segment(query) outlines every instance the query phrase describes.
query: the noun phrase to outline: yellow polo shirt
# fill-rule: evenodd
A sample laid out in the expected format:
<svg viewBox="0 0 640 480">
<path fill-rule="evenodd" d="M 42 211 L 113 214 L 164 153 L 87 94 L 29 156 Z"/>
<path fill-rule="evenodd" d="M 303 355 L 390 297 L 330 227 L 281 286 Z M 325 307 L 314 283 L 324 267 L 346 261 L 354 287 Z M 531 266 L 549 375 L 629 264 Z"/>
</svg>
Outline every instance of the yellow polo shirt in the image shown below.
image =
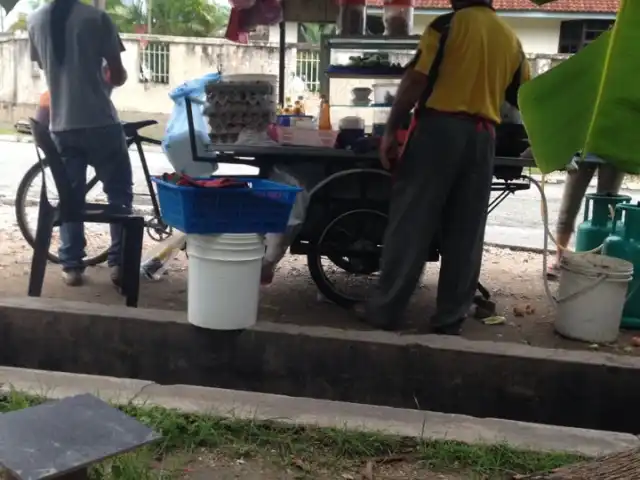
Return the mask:
<svg viewBox="0 0 640 480">
<path fill-rule="evenodd" d="M 518 38 L 511 28 L 491 8 L 483 5 L 463 8 L 437 18 L 428 26 L 421 38 L 416 56 L 408 66 L 428 76 L 429 84 L 421 100 L 421 105 L 440 111 L 476 115 L 500 124 L 500 109 L 505 99 L 517 106 L 517 91 L 521 83 L 530 79 L 530 69 Z"/>
</svg>

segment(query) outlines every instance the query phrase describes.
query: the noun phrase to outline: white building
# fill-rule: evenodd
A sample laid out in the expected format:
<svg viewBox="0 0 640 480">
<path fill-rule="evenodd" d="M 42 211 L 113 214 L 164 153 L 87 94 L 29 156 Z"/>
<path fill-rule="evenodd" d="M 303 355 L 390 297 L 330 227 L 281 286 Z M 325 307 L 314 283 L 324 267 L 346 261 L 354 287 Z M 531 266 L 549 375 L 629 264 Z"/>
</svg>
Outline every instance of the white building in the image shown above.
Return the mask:
<svg viewBox="0 0 640 480">
<path fill-rule="evenodd" d="M 494 0 L 494 8 L 513 28 L 521 39 L 525 52 L 531 54 L 574 53 L 612 25 L 619 7 L 619 0 L 557 0 L 542 7 L 536 6 L 532 0 Z M 449 0 L 414 0 L 416 4 L 414 20 L 414 34 L 420 34 L 435 17 L 450 11 Z M 382 11 L 382 0 L 368 0 L 367 16 L 380 18 Z M 298 24 L 292 23 L 287 26 L 287 43 L 298 43 L 303 41 L 300 37 Z M 276 41 L 278 37 L 277 27 L 273 27 L 269 33 L 269 40 Z M 368 23 L 369 29 L 375 21 L 370 17 Z"/>
<path fill-rule="evenodd" d="M 169 90 L 185 81 L 216 70 L 219 64 L 228 73 L 278 73 L 278 54 L 279 26 L 274 26 L 257 32 L 251 45 L 237 45 L 221 39 L 149 36 L 143 44 L 139 35 L 123 35 L 126 50 L 122 58 L 129 72 L 139 72 L 142 64 L 149 73 L 149 83 L 132 75 L 125 86 L 115 90 L 113 98 L 124 119 L 156 118 L 165 119 L 173 105 L 168 96 Z M 528 0 L 494 0 L 494 6 L 518 34 L 535 72 L 543 72 L 560 59 L 557 53 L 574 53 L 613 23 L 619 0 L 558 0 L 541 9 Z M 32 114 L 39 95 L 46 87 L 40 71 L 30 60 L 28 42 L 24 35 L 0 35 L 0 122 L 10 123 L 26 118 Z M 290 22 L 286 27 L 286 86 L 291 84 L 291 79 L 295 76 L 302 78 L 306 87 L 313 92 L 318 90 L 321 72 L 319 66 L 319 46 L 306 43 L 300 24 Z M 448 0 L 414 0 L 418 3 L 414 18 L 414 33 L 421 33 L 433 18 L 447 12 Z M 337 79 L 341 84 L 331 84 L 331 100 L 338 105 L 349 102 L 351 89 L 360 83 Z M 369 28 L 381 25 L 382 0 L 371 0 L 372 4 L 368 9 Z"/>
</svg>

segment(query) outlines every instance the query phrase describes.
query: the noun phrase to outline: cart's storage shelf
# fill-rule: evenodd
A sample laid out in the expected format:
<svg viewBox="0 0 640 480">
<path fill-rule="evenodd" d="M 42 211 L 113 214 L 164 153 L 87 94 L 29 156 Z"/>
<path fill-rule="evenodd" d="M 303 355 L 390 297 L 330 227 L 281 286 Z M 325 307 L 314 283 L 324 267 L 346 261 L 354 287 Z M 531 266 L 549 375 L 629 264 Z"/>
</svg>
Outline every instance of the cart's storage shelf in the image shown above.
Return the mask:
<svg viewBox="0 0 640 480">
<path fill-rule="evenodd" d="M 320 58 L 320 92 L 328 98 L 333 109 L 337 110 L 337 115 L 332 114 L 332 123 L 337 124 L 343 117 L 353 115 L 350 110 L 363 119 L 366 126 L 374 126 L 377 109 L 388 108 L 388 104 L 380 105 L 377 100 L 368 100 L 372 103 L 357 101 L 355 94 L 350 102 L 347 92 L 369 88 L 379 83 L 397 83 L 404 73 L 406 64 L 419 44 L 420 36 L 395 37 L 383 36 L 328 36 L 322 36 Z M 364 58 L 355 62 L 350 58 L 351 64 L 347 63 L 346 56 L 360 56 L 367 53 L 375 54 L 376 59 Z M 342 52 L 343 60 L 337 61 L 336 55 Z M 339 87 L 333 86 L 333 80 L 339 82 Z M 335 94 L 331 95 L 332 86 Z"/>
<path fill-rule="evenodd" d="M 409 53 L 416 50 L 420 39 L 417 35 L 405 37 L 373 36 L 342 36 L 324 35 L 321 40 L 320 67 L 321 74 L 320 83 L 320 92 L 330 99 L 330 79 L 398 79 L 403 75 L 404 68 L 390 67 L 388 73 L 377 67 L 372 68 L 368 67 L 359 68 L 355 66 L 341 65 L 332 65 L 332 53 L 338 51 L 377 52 L 398 52 Z"/>
</svg>

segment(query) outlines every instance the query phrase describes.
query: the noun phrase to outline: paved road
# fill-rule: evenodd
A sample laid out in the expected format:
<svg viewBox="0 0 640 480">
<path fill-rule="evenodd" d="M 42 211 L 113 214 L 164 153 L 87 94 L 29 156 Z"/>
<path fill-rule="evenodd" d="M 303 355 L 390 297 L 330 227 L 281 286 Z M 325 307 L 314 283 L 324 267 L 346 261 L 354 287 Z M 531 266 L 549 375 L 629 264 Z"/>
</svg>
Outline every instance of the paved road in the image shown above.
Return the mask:
<svg viewBox="0 0 640 480">
<path fill-rule="evenodd" d="M 536 189 L 532 187 L 530 191 L 519 192 L 502 203 L 489 217 L 486 239 L 487 242 L 538 248 L 542 246 L 543 232 L 540 217 L 540 197 Z M 25 172 L 36 160 L 33 144 L 0 141 L 0 205 L 13 205 L 17 186 Z M 545 189 L 551 220 L 556 217 L 562 192 L 562 185 L 547 185 Z M 149 151 L 147 155 L 151 172 L 157 174 L 170 170 L 170 165 L 161 152 Z M 134 168 L 134 175 L 137 192 L 145 192 L 144 178 L 137 153 L 132 151 L 131 156 Z M 251 174 L 254 168 L 242 166 L 221 166 L 220 174 Z"/>
</svg>

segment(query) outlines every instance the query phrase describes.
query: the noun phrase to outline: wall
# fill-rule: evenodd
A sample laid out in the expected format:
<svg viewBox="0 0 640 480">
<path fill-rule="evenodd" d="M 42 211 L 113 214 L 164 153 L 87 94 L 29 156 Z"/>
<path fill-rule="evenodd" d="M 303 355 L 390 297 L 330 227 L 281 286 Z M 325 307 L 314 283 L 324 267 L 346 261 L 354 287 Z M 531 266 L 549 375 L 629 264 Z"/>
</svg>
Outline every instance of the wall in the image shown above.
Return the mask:
<svg viewBox="0 0 640 480">
<path fill-rule="evenodd" d="M 512 27 L 520 39 L 525 52 L 531 54 L 553 54 L 558 52 L 560 28 L 561 21 L 557 19 L 509 17 L 503 15 L 502 19 Z M 429 23 L 435 18 L 435 16 L 419 14 L 414 17 L 414 34 L 421 34 Z"/>
<path fill-rule="evenodd" d="M 520 38 L 524 51 L 529 54 L 554 54 L 558 52 L 561 20 L 541 18 L 537 19 L 529 18 L 524 18 L 502 17 L 514 30 Z"/>
<path fill-rule="evenodd" d="M 278 74 L 279 52 L 278 44 L 274 42 L 253 43 L 246 46 L 234 44 L 222 39 L 198 39 L 175 37 L 149 36 L 150 41 L 170 42 L 170 54 L 169 85 L 141 83 L 138 78 L 139 63 L 139 44 L 138 37 L 131 35 L 123 35 L 123 40 L 126 50 L 123 54 L 123 61 L 130 77 L 126 85 L 114 91 L 113 100 L 119 110 L 126 113 L 124 118 L 134 118 L 158 114 L 162 117 L 171 111 L 172 103 L 168 96 L 169 90 L 185 81 L 216 70 L 219 62 L 227 73 L 259 73 Z M 0 123 L 14 122 L 33 113 L 33 109 L 39 95 L 46 87 L 44 79 L 38 68 L 30 60 L 28 39 L 24 36 L 8 37 L 0 37 L 0 119 Z M 295 69 L 295 49 L 288 49 L 286 53 L 286 66 Z"/>
<path fill-rule="evenodd" d="M 246 46 L 233 44 L 222 39 L 199 39 L 152 36 L 150 40 L 168 42 L 170 46 L 169 84 L 165 85 L 141 83 L 138 78 L 139 41 L 136 36 L 123 35 L 126 50 L 123 55 L 123 61 L 131 77 L 125 86 L 114 91 L 114 102 L 124 120 L 136 120 L 150 118 L 165 120 L 173 105 L 167 94 L 171 89 L 185 81 L 216 70 L 219 62 L 226 73 L 265 73 L 278 75 L 279 52 L 277 42 L 256 43 Z M 39 94 L 46 88 L 41 72 L 30 60 L 28 40 L 23 36 L 0 36 L 0 124 L 12 124 L 33 114 Z M 371 80 L 352 80 L 336 79 L 331 82 L 331 102 L 336 105 L 349 105 L 351 101 L 351 89 L 358 86 L 371 86 Z M 363 117 L 368 125 L 374 122 L 372 110 L 347 108 L 336 106 L 332 114 L 334 122 L 343 117 L 356 114 Z M 560 56 L 541 53 L 529 55 L 535 72 L 546 71 Z M 295 63 L 296 48 L 290 46 L 285 53 L 287 79 L 295 73 Z M 521 32 L 533 32 L 535 28 L 531 20 L 519 19 Z M 541 50 L 550 49 L 552 42 L 539 35 L 537 42 Z M 338 62 L 360 52 L 341 52 L 334 55 L 333 62 Z M 405 62 L 411 57 L 410 51 L 394 54 L 394 61 Z M 287 26 L 287 38 L 290 42 L 296 39 L 296 28 L 293 24 Z M 308 101 L 309 112 L 317 110 L 317 101 Z M 277 29 L 270 36 L 271 41 L 278 36 Z M 158 127 L 155 134 L 160 135 L 164 127 Z M 424 20 L 424 15 L 416 17 Z M 416 29 L 424 28 L 417 24 Z M 537 36 L 531 33 L 530 38 Z M 285 85 L 290 86 L 288 80 Z"/>
</svg>

